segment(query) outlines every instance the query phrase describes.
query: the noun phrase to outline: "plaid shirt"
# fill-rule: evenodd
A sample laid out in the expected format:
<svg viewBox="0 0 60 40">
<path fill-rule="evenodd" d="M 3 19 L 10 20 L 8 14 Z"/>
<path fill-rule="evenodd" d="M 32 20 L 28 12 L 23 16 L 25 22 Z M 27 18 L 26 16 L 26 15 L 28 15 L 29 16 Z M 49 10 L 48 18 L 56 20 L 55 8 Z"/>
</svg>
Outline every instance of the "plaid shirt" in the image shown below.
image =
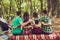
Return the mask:
<svg viewBox="0 0 60 40">
<path fill-rule="evenodd" d="M 52 27 L 50 25 L 46 26 L 47 25 L 42 25 L 42 27 L 41 27 L 44 32 L 48 33 L 52 33 Z M 45 23 L 49 23 L 50 18 L 46 17 L 47 16 L 42 16 L 40 19 L 40 21 L 43 21 Z"/>
</svg>

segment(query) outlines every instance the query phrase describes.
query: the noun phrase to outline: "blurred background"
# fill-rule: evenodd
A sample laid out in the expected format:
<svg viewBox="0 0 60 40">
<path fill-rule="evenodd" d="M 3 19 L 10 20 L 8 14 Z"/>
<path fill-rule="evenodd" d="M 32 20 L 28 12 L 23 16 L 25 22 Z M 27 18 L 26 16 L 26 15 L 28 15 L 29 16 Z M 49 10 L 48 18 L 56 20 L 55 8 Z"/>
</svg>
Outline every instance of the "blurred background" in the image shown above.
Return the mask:
<svg viewBox="0 0 60 40">
<path fill-rule="evenodd" d="M 16 15 L 16 11 L 21 11 L 22 13 L 21 17 L 23 17 L 23 13 L 26 11 L 28 11 L 30 16 L 32 17 L 32 13 L 35 11 L 38 12 L 40 18 L 41 14 L 41 13 L 45 8 L 47 10 L 49 14 L 47 15 L 52 19 L 52 23 L 53 31 L 58 32 L 60 32 L 60 0 L 0 0 L 0 16 L 4 16 L 2 17 L 4 18 L 9 22 L 10 22 L 9 19 L 10 17 L 14 17 Z"/>
</svg>

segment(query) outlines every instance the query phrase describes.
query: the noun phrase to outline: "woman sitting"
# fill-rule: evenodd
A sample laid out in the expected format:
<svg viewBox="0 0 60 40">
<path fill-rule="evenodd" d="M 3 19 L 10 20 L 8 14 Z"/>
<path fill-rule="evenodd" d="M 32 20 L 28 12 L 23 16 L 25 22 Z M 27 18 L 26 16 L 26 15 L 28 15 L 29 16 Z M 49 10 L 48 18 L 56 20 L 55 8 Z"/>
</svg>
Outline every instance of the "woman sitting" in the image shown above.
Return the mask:
<svg viewBox="0 0 60 40">
<path fill-rule="evenodd" d="M 40 29 L 41 25 L 39 21 L 38 14 L 39 13 L 34 12 L 33 15 L 33 21 L 34 19 L 33 24 L 34 24 L 32 32 L 34 34 L 40 34 L 42 30 L 41 31 L 41 27 Z"/>
<path fill-rule="evenodd" d="M 32 25 L 31 27 L 32 22 L 29 23 L 23 27 L 23 34 L 31 34 L 32 32 Z M 27 22 L 30 18 L 29 19 L 29 15 L 28 12 L 25 12 L 23 16 L 23 23 Z"/>
</svg>

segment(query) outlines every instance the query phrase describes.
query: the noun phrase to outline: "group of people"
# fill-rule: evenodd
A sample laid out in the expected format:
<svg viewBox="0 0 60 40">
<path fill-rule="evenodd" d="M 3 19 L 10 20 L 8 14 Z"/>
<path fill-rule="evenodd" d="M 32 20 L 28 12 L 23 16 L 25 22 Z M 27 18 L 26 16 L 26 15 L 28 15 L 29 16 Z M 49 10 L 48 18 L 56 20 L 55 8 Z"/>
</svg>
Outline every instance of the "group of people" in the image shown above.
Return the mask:
<svg viewBox="0 0 60 40">
<path fill-rule="evenodd" d="M 19 17 L 21 16 L 21 11 L 17 11 L 16 14 L 16 16 L 12 19 L 11 23 L 11 27 L 8 28 L 11 28 L 11 33 L 14 35 L 27 34 L 51 34 L 52 33 L 52 29 L 51 24 L 52 26 L 51 21 L 51 20 L 48 16 L 48 14 L 46 10 L 43 10 L 42 12 L 42 16 L 40 17 L 38 17 L 38 13 L 36 12 L 33 13 L 33 17 L 31 19 L 28 12 L 24 12 L 23 17 L 24 18 Z M 4 32 L 4 29 L 6 30 L 6 28 L 4 28 L 2 27 L 1 25 L 2 29 Z M 1 23 L 0 21 L 0 26 L 1 24 Z M 8 25 L 7 23 L 6 25 Z M 8 30 L 9 29 L 7 29 L 7 30 Z"/>
<path fill-rule="evenodd" d="M 28 12 L 24 12 L 23 18 L 20 17 L 21 13 L 21 11 L 19 11 L 15 14 L 17 15 L 12 19 L 12 33 L 13 35 L 26 34 L 51 34 L 52 33 L 52 29 L 51 24 L 52 26 L 51 21 L 51 20 L 48 16 L 48 14 L 46 10 L 43 10 L 42 13 L 42 17 L 39 18 L 38 15 L 38 13 L 36 12 L 33 13 L 33 17 L 31 19 Z"/>
</svg>

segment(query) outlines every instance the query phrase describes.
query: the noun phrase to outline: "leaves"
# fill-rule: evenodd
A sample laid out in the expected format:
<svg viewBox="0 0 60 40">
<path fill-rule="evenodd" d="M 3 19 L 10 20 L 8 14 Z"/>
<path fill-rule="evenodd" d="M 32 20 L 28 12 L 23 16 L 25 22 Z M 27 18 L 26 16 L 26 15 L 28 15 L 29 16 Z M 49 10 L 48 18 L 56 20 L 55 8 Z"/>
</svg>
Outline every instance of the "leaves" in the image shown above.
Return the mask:
<svg viewBox="0 0 60 40">
<path fill-rule="evenodd" d="M 50 7 L 49 10 L 52 9 L 52 1 L 50 0 L 51 4 L 50 2 L 50 6 L 48 6 L 48 1 L 46 0 L 2 0 L 2 4 L 3 16 L 5 13 L 9 15 L 11 14 L 15 14 L 16 11 L 21 10 L 22 12 L 22 13 L 26 11 L 28 11 L 30 14 L 34 12 L 35 8 L 38 13 L 40 13 L 43 9 L 47 9 L 48 11 L 48 7 Z M 60 0 L 59 0 L 59 4 L 60 4 Z M 31 5 L 31 3 L 32 3 L 32 4 Z"/>
</svg>

